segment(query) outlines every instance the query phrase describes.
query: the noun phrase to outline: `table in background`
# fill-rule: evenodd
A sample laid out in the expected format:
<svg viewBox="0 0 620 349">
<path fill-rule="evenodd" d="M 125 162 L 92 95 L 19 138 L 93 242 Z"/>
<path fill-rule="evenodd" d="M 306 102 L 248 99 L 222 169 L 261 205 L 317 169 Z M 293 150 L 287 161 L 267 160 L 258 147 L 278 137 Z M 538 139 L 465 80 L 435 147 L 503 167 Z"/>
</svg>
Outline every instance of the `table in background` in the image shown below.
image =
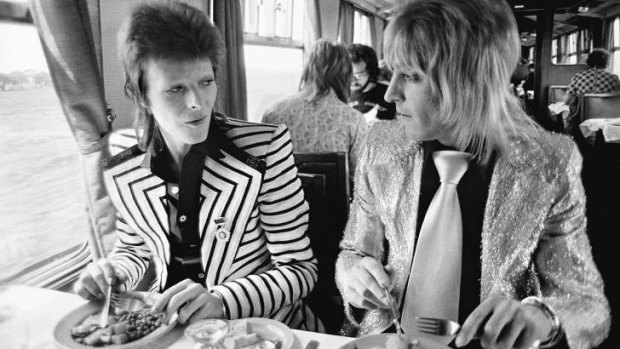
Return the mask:
<svg viewBox="0 0 620 349">
<path fill-rule="evenodd" d="M 57 348 L 54 341 L 53 334 L 54 327 L 63 316 L 87 302 L 75 294 L 20 285 L 5 285 L 0 287 L 0 336 L 3 346 L 12 343 L 9 347 L 17 349 L 25 348 L 32 349 L 53 349 Z M 319 342 L 319 349 L 337 348 L 352 340 L 351 338 L 297 330 L 293 330 L 295 341 L 294 349 L 303 349 L 310 340 L 315 340 Z M 184 326 L 177 326 L 158 341 L 149 345 L 150 349 L 166 348 L 179 349 L 189 349 L 193 348 L 193 342 L 183 336 Z"/>
</svg>

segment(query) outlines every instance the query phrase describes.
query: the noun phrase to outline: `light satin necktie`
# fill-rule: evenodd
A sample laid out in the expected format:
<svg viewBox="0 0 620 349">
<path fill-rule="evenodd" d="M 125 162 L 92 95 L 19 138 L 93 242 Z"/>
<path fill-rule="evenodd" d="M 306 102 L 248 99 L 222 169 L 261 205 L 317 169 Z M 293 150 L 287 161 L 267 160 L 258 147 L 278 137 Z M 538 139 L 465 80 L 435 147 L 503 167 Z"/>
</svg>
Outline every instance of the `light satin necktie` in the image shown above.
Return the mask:
<svg viewBox="0 0 620 349">
<path fill-rule="evenodd" d="M 447 345 L 453 338 L 422 334 L 417 331 L 415 317 L 433 317 L 458 321 L 458 313 L 461 278 L 462 240 L 462 223 L 461 212 L 457 192 L 457 185 L 467 168 L 470 154 L 456 151 L 439 151 L 432 154 L 441 183 L 431 202 L 422 224 L 417 242 L 407 287 L 401 319 L 403 330 L 411 337 L 428 336 Z"/>
</svg>

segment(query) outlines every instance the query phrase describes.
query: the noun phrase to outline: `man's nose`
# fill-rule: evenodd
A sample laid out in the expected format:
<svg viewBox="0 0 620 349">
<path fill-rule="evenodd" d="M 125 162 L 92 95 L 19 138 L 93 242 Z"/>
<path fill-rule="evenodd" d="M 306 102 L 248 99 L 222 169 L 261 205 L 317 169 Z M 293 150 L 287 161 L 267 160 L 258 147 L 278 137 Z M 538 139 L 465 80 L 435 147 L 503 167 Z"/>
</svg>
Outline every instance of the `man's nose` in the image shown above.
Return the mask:
<svg viewBox="0 0 620 349">
<path fill-rule="evenodd" d="M 202 101 L 200 95 L 197 91 L 190 90 L 187 94 L 186 97 L 186 104 L 189 109 L 193 110 L 197 110 L 201 109 L 202 103 Z"/>
<path fill-rule="evenodd" d="M 401 92 L 400 84 L 397 80 L 397 74 L 394 74 L 390 80 L 388 87 L 384 96 L 384 100 L 391 103 L 395 103 L 399 101 L 402 101 L 403 97 L 402 90 Z"/>
</svg>

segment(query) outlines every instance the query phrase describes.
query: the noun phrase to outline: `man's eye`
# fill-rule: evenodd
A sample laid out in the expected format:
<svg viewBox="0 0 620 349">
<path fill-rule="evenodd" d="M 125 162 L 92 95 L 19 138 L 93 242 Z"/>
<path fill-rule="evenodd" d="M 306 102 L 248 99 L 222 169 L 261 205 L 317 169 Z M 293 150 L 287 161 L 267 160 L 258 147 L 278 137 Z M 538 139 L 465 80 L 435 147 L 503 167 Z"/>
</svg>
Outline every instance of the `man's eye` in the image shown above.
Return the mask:
<svg viewBox="0 0 620 349">
<path fill-rule="evenodd" d="M 214 81 L 214 79 L 208 79 L 206 80 L 205 80 L 201 82 L 202 86 L 210 86 Z"/>
<path fill-rule="evenodd" d="M 167 90 L 166 89 L 166 93 L 170 94 L 174 94 L 179 92 L 182 91 L 183 87 L 179 86 L 177 86 L 172 88 L 171 88 Z"/>
<path fill-rule="evenodd" d="M 420 75 L 416 73 L 401 73 L 401 76 L 404 81 L 411 82 L 419 82 L 420 80 Z"/>
</svg>

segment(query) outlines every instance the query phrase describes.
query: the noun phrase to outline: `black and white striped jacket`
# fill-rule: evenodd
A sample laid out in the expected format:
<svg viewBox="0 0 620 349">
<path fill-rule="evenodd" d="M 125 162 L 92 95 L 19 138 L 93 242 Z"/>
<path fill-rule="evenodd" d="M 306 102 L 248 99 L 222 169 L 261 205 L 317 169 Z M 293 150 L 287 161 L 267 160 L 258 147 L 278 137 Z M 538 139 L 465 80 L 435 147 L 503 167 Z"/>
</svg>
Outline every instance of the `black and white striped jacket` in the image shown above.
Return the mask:
<svg viewBox="0 0 620 349">
<path fill-rule="evenodd" d="M 224 156 L 220 158 L 206 157 L 202 177 L 199 223 L 202 245 L 202 262 L 205 268 L 205 287 L 220 296 L 224 303 L 226 316 L 231 319 L 250 317 L 269 317 L 280 321 L 291 327 L 313 331 L 322 331 L 322 325 L 302 300 L 313 288 L 317 279 L 317 265 L 306 232 L 308 224 L 308 208 L 293 159 L 293 150 L 289 132 L 285 125 L 278 126 L 245 122 L 216 115 L 216 123 L 237 151 L 220 150 Z M 127 287 L 133 289 L 141 279 L 150 263 L 154 263 L 156 277 L 152 285 L 152 290 L 162 290 L 167 280 L 167 267 L 170 261 L 170 247 L 166 235 L 170 233 L 165 182 L 141 164 L 146 154 L 135 146 L 127 149 L 110 160 L 104 174 L 106 186 L 119 215 L 117 222 L 118 239 L 110 259 L 117 269 L 128 276 Z M 226 217 L 225 229 L 231 234 L 228 240 L 215 237 L 217 217 Z"/>
</svg>

